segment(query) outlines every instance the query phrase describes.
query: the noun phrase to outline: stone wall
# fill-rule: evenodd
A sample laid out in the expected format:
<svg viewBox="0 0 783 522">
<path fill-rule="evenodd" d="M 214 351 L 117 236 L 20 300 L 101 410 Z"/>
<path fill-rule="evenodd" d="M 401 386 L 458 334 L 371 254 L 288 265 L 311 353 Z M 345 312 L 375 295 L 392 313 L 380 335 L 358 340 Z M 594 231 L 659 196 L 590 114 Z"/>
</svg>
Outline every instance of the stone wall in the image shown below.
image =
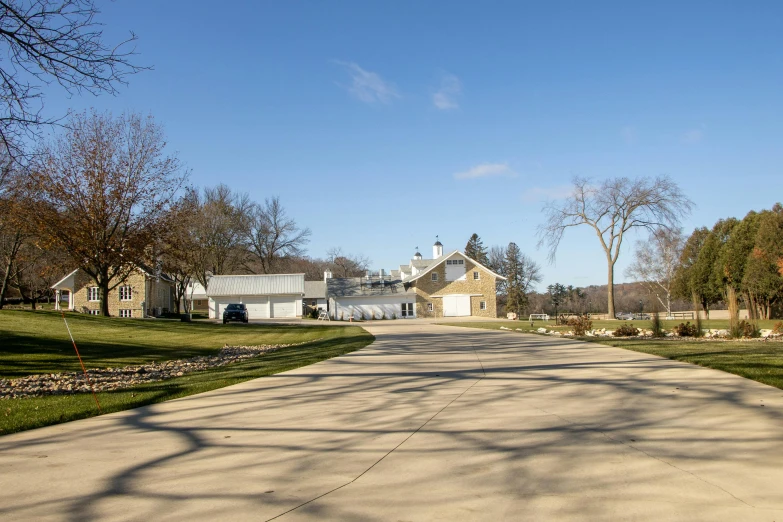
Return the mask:
<svg viewBox="0 0 783 522">
<path fill-rule="evenodd" d="M 488 317 L 495 318 L 497 314 L 496 287 L 496 277 L 483 268 L 466 259 L 465 262 L 466 276 L 465 280 L 457 281 L 446 281 L 446 263 L 442 263 L 419 279 L 414 282 L 416 294 L 416 313 L 418 317 L 443 317 L 443 297 L 431 297 L 432 294 L 438 295 L 459 294 L 481 294 L 481 296 L 471 296 L 471 315 L 481 317 Z M 438 281 L 432 281 L 430 276 L 433 272 L 438 274 Z M 480 301 L 486 301 L 486 310 L 480 310 Z M 480 279 L 475 281 L 473 271 L 479 272 Z M 433 306 L 433 311 L 429 312 L 426 307 L 431 302 Z"/>
<path fill-rule="evenodd" d="M 132 318 L 141 318 L 145 315 L 142 309 L 142 303 L 150 313 L 156 307 L 169 309 L 173 306 L 171 294 L 174 290 L 170 283 L 147 278 L 143 272 L 136 270 L 131 273 L 125 282 L 121 286 L 131 286 L 131 299 L 120 301 L 119 287 L 109 291 L 108 300 L 109 315 L 119 318 L 121 310 L 130 310 Z M 96 285 L 93 279 L 80 269 L 74 276 L 74 293 L 73 298 L 74 310 L 87 313 L 100 311 L 100 301 L 88 301 L 88 288 Z M 145 298 L 149 299 L 145 304 Z"/>
</svg>

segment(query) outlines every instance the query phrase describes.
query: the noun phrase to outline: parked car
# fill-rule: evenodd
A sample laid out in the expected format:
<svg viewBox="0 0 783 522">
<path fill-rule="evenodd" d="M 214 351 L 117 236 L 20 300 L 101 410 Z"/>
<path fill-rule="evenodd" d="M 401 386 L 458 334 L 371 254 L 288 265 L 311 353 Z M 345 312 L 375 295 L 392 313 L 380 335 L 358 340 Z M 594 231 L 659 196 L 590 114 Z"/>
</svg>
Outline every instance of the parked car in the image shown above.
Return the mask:
<svg viewBox="0 0 783 522">
<path fill-rule="evenodd" d="M 617 313 L 616 315 L 616 319 L 621 320 L 633 320 L 634 318 L 634 314 L 632 313 Z"/>
<path fill-rule="evenodd" d="M 248 312 L 245 304 L 232 304 L 227 305 L 223 313 L 223 325 L 231 321 L 240 321 L 244 323 L 248 323 Z"/>
</svg>

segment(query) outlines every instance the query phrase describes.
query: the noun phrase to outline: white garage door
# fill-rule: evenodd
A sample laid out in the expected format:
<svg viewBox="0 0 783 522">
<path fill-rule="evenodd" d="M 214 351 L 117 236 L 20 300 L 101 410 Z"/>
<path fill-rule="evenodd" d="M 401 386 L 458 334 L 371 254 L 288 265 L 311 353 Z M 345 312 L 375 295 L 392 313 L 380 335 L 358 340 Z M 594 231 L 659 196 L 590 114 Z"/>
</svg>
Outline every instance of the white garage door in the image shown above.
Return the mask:
<svg viewBox="0 0 783 522">
<path fill-rule="evenodd" d="M 293 297 L 273 297 L 271 300 L 271 317 L 275 318 L 296 317 L 296 299 Z"/>
<path fill-rule="evenodd" d="M 267 297 L 257 297 L 251 298 L 243 298 L 242 302 L 245 304 L 248 310 L 248 315 L 249 319 L 261 319 L 269 317 L 269 306 Z"/>
<path fill-rule="evenodd" d="M 456 296 L 446 296 L 443 298 L 444 310 L 444 316 L 448 317 L 469 316 L 471 315 L 470 300 L 470 296 L 454 295 Z"/>
</svg>

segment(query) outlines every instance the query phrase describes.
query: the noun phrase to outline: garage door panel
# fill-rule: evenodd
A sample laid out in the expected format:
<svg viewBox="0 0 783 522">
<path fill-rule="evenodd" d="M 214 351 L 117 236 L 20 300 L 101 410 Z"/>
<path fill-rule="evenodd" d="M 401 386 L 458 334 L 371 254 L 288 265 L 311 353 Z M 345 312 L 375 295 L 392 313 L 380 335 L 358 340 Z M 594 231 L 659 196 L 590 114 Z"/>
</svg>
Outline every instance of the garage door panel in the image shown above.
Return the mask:
<svg viewBox="0 0 783 522">
<path fill-rule="evenodd" d="M 259 298 L 244 298 L 242 301 L 247 307 L 249 319 L 263 319 L 269 317 L 269 305 L 266 297 L 261 297 Z"/>
<path fill-rule="evenodd" d="M 276 318 L 287 318 L 296 317 L 296 299 L 293 297 L 281 298 L 271 298 L 271 317 Z"/>
</svg>

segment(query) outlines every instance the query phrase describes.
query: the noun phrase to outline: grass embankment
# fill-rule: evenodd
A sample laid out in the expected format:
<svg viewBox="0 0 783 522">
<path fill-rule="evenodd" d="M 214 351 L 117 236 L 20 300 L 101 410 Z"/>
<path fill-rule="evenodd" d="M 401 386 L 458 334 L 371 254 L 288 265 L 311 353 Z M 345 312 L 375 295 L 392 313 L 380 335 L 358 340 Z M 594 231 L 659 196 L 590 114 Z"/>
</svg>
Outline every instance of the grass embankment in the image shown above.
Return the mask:
<svg viewBox="0 0 783 522">
<path fill-rule="evenodd" d="M 160 382 L 147 384 L 119 391 L 98 393 L 98 397 L 104 413 L 118 411 L 194 394 L 301 367 L 363 348 L 373 341 L 374 337 L 359 327 L 193 323 L 181 323 L 177 321 L 117 319 L 75 314 L 65 314 L 87 368 L 128 366 L 158 361 L 214 354 L 224 345 L 260 345 L 306 343 L 299 346 L 284 348 L 247 361 Z M 0 378 L 12 378 L 37 373 L 55 373 L 79 371 L 80 367 L 61 317 L 53 312 L 0 311 Z M 96 408 L 91 394 L 67 395 L 0 400 L 0 435 L 97 415 Z"/>
<path fill-rule="evenodd" d="M 783 341 L 769 341 L 747 340 L 725 341 L 707 340 L 614 338 L 585 337 L 577 339 L 659 356 L 720 370 L 783 389 Z M 502 326 L 513 329 L 520 328 L 526 331 L 530 330 L 529 323 L 515 321 L 497 322 L 443 323 L 448 325 L 497 330 Z M 624 321 L 594 321 L 594 328 L 616 329 Z M 704 321 L 704 328 L 728 329 L 728 321 Z M 633 321 L 634 325 L 641 328 L 649 328 L 649 321 Z M 760 328 L 771 328 L 776 321 L 761 321 Z M 683 321 L 665 321 L 665 328 L 669 329 Z M 550 330 L 556 328 L 536 321 L 534 328 L 545 327 Z M 568 330 L 567 326 L 561 330 Z"/>
</svg>

